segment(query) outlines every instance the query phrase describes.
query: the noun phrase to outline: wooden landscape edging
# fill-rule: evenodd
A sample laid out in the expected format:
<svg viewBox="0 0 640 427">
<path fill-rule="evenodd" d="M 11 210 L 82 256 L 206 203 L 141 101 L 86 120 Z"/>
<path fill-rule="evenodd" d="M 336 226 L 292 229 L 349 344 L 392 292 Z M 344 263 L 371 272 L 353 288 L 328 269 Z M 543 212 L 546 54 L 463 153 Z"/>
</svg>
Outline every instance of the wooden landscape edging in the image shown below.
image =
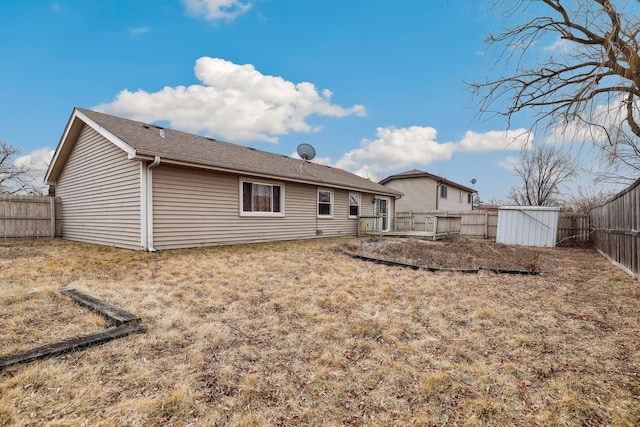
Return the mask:
<svg viewBox="0 0 640 427">
<path fill-rule="evenodd" d="M 410 268 L 414 270 L 425 270 L 431 272 L 446 272 L 470 274 L 476 274 L 481 270 L 490 271 L 499 274 L 524 275 L 539 275 L 540 273 L 535 271 L 521 270 L 513 270 L 489 268 L 465 269 L 456 269 L 424 266 L 420 266 L 375 258 L 368 257 L 356 254 L 343 250 L 342 251 L 343 253 L 355 259 L 357 259 L 378 264 L 396 267 Z"/>
<path fill-rule="evenodd" d="M 114 324 L 119 326 L 123 324 L 139 322 L 141 321 L 140 317 L 134 315 L 124 310 L 71 288 L 66 288 L 61 290 L 61 293 L 73 299 L 80 304 L 85 306 L 101 314 Z"/>
<path fill-rule="evenodd" d="M 64 340 L 56 343 L 9 355 L 0 357 L 0 370 L 10 365 L 26 363 L 36 360 L 54 356 L 100 344 L 135 333 L 145 331 L 140 318 L 119 308 L 71 288 L 61 289 L 62 293 L 82 305 L 88 307 L 102 315 L 112 324 L 117 326 L 104 332 Z"/>
</svg>

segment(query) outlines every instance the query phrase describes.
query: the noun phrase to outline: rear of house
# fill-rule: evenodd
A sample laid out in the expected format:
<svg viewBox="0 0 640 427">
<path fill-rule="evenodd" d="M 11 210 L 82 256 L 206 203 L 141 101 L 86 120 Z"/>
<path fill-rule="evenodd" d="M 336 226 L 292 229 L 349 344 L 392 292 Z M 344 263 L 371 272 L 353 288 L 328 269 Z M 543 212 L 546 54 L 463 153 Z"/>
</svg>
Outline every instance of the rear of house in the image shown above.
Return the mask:
<svg viewBox="0 0 640 427">
<path fill-rule="evenodd" d="M 143 123 L 82 109 L 74 109 L 45 178 L 62 200 L 63 237 L 67 239 L 147 251 L 214 245 L 357 235 L 359 216 L 373 215 L 377 200 L 386 200 L 389 214 L 394 213 L 394 202 L 401 193 L 343 170 Z"/>
<path fill-rule="evenodd" d="M 473 195 L 476 190 L 421 170 L 414 169 L 405 172 L 390 176 L 384 179 L 379 183 L 389 188 L 403 193 L 402 198 L 396 201 L 396 212 L 422 212 L 445 211 L 467 211 L 473 209 Z"/>
</svg>

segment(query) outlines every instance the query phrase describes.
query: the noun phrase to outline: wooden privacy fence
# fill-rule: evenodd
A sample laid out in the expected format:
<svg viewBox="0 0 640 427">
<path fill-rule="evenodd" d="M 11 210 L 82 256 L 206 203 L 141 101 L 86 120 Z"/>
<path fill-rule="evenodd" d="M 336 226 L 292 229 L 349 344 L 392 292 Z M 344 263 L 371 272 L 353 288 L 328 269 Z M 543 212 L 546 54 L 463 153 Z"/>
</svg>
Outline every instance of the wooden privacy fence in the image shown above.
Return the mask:
<svg viewBox="0 0 640 427">
<path fill-rule="evenodd" d="M 35 238 L 58 237 L 62 236 L 61 206 L 61 202 L 60 198 L 45 196 L 19 195 L 0 195 L 0 238 L 6 239 L 23 238 Z"/>
<path fill-rule="evenodd" d="M 640 278 L 640 263 L 638 250 L 640 246 L 640 179 L 602 205 L 591 209 L 590 216 L 592 231 L 592 242 L 598 250 L 614 262 L 622 266 L 636 276 Z"/>
<path fill-rule="evenodd" d="M 562 242 L 571 241 L 582 243 L 589 243 L 591 238 L 590 221 L 589 216 L 580 214 L 566 213 L 561 213 L 558 222 L 558 235 L 557 239 L 558 243 Z"/>
<path fill-rule="evenodd" d="M 477 211 L 463 211 L 459 212 L 397 212 L 394 221 L 395 226 L 394 230 L 400 232 L 407 231 L 424 232 L 433 232 L 435 229 L 436 234 L 457 233 L 463 236 L 491 238 L 495 238 L 497 233 L 497 212 Z"/>
<path fill-rule="evenodd" d="M 432 232 L 436 229 L 436 234 L 441 235 L 449 233 L 458 233 L 462 236 L 482 238 L 495 239 L 497 235 L 498 211 L 489 211 L 475 210 L 473 211 L 447 212 L 397 212 L 394 221 L 395 228 L 393 230 L 397 232 Z M 558 224 L 558 241 L 571 241 L 586 243 L 590 242 L 590 224 L 588 216 L 561 212 Z"/>
</svg>

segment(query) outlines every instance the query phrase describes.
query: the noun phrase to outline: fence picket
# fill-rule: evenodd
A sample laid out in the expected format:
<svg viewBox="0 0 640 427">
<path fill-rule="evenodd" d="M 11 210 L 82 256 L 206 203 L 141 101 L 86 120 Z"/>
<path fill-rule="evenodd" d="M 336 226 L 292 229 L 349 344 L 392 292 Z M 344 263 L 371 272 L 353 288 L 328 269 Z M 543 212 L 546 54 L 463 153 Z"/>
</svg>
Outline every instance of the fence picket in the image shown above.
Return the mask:
<svg viewBox="0 0 640 427">
<path fill-rule="evenodd" d="M 61 199 L 48 196 L 20 195 L 0 195 L 0 239 L 57 237 L 62 236 Z M 53 232 L 56 236 L 51 236 Z"/>
<path fill-rule="evenodd" d="M 640 262 L 637 249 L 640 245 L 640 178 L 630 186 L 602 205 L 591 209 L 590 216 L 592 231 L 592 242 L 597 249 L 611 260 L 636 276 L 640 278 Z"/>
</svg>

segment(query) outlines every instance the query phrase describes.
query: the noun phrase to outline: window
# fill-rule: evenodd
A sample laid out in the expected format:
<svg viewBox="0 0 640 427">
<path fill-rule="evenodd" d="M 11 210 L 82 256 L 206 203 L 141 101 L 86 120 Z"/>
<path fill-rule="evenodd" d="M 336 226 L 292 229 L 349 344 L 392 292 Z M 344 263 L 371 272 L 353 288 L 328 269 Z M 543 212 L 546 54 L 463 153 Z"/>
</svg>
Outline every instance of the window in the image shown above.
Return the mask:
<svg viewBox="0 0 640 427">
<path fill-rule="evenodd" d="M 319 217 L 332 217 L 332 192 L 324 190 L 318 190 L 318 198 L 317 196 L 318 204 L 318 209 L 317 213 Z"/>
<path fill-rule="evenodd" d="M 282 208 L 283 204 L 283 193 L 281 185 L 258 183 L 246 181 L 241 181 L 241 215 L 264 215 L 283 216 Z"/>
<path fill-rule="evenodd" d="M 356 218 L 359 216 L 360 200 L 360 195 L 351 193 L 349 195 L 349 218 Z"/>
<path fill-rule="evenodd" d="M 467 196 L 467 203 L 469 204 L 473 203 L 472 202 L 473 197 L 471 193 L 468 193 Z"/>
<path fill-rule="evenodd" d="M 463 203 L 463 193 L 460 189 L 459 196 L 459 203 Z"/>
<path fill-rule="evenodd" d="M 447 186 L 445 185 L 441 185 L 440 188 L 440 197 L 444 199 L 448 198 L 447 197 Z"/>
</svg>

